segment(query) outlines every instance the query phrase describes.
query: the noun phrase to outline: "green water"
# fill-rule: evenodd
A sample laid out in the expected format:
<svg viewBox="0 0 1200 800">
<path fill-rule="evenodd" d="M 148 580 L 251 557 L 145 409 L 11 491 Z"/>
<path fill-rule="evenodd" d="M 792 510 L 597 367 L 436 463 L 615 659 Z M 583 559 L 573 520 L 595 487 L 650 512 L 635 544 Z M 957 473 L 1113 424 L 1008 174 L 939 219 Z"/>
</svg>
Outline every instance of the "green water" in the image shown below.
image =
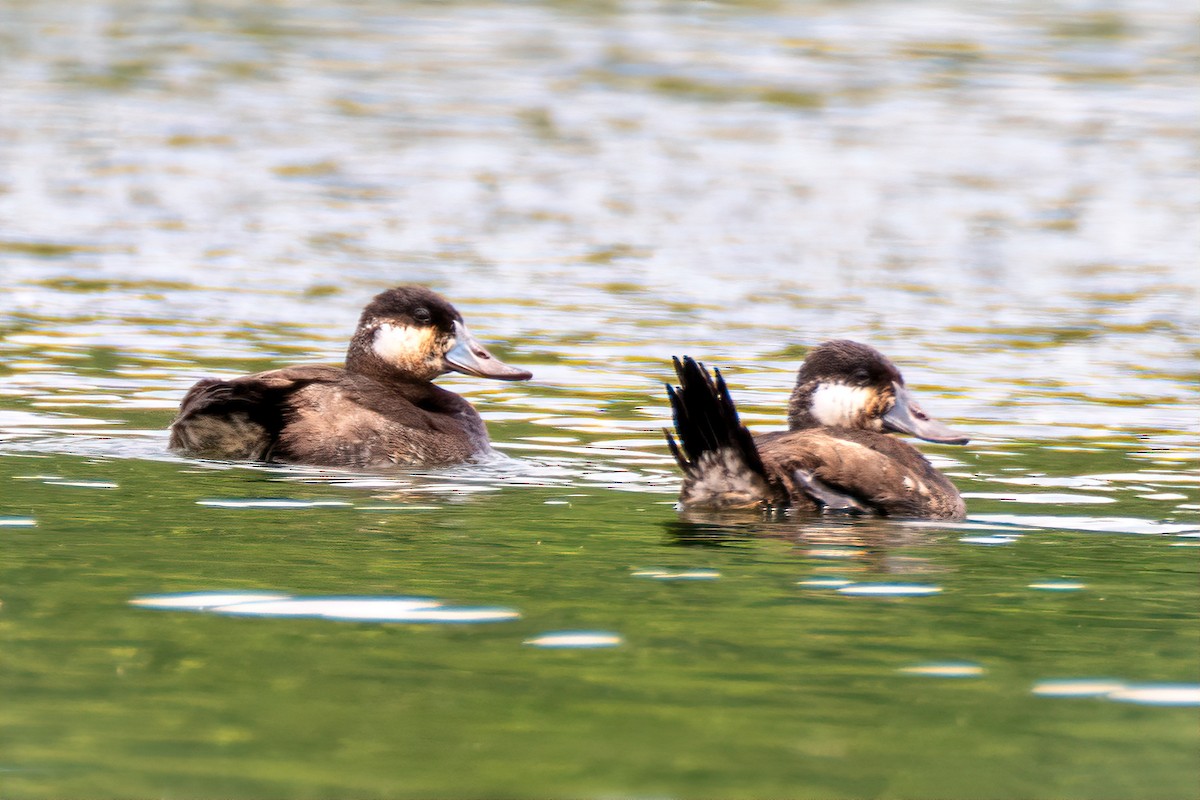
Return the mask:
<svg viewBox="0 0 1200 800">
<path fill-rule="evenodd" d="M 6 509 L 36 517 L 37 528 L 6 528 L 3 576 L 4 791 L 7 796 L 563 796 L 1185 797 L 1194 789 L 1200 739 L 1194 707 L 1157 707 L 1031 694 L 1039 680 L 1070 678 L 1196 683 L 1197 561 L 1176 537 L 1031 530 L 1009 545 L 963 544 L 961 530 L 912 528 L 879 522 L 782 524 L 747 530 L 683 525 L 661 495 L 519 487 L 463 497 L 434 493 L 414 510 L 376 511 L 390 493 L 284 480 L 270 472 L 197 470 L 184 464 L 53 456 L 1 459 Z M 418 595 L 521 611 L 517 621 L 470 625 L 415 625 L 230 617 L 132 608 L 130 598 L 155 592 L 278 589 L 304 595 Z M 816 576 L 938 585 L 941 594 L 899 599 L 848 596 L 796 583 Z M 522 643 L 538 633 L 598 629 L 622 636 L 621 646 L 602 650 L 539 650 Z M 198 507 L 196 499 L 274 497 L 349 502 L 348 506 L 280 510 Z M 915 665 L 949 661 L 982 667 L 974 678 L 925 677 L 899 671 Z M 668 581 L 634 574 L 650 569 L 716 571 L 716 578 Z M 46 485 L 30 474 L 116 484 L 116 489 Z M 1063 578 L 1086 585 L 1076 592 L 1035 591 L 1028 584 Z"/>
<path fill-rule="evenodd" d="M 1186 798 L 1200 795 L 1200 538 L 1197 427 L 1200 300 L 1195 9 L 1169 2 L 861 3 L 307 3 L 0 2 L 0 797 L 383 797 Z M 679 478 L 662 442 L 671 355 L 690 354 L 720 368 L 753 430 L 780 428 L 795 368 L 811 345 L 836 336 L 865 340 L 894 358 L 927 411 L 975 437 L 966 448 L 920 445 L 965 493 L 970 519 L 947 526 L 813 518 L 736 524 L 681 519 L 673 506 Z M 419 281 L 448 295 L 479 339 L 535 380 L 507 385 L 454 375 L 440 381 L 480 408 L 501 458 L 450 470 L 368 475 L 187 461 L 166 452 L 166 425 L 195 379 L 340 358 L 360 309 L 379 289 Z M 244 590 L 318 597 L 432 597 L 452 608 L 512 609 L 510 621 L 422 624 L 230 615 L 134 606 L 146 595 Z M 528 642 L 562 630 L 617 636 L 613 647 L 547 650 Z M 859 596 L 843 590 L 878 584 L 917 585 L 921 596 Z M 245 505 L 263 497 L 295 501 L 292 508 Z"/>
</svg>

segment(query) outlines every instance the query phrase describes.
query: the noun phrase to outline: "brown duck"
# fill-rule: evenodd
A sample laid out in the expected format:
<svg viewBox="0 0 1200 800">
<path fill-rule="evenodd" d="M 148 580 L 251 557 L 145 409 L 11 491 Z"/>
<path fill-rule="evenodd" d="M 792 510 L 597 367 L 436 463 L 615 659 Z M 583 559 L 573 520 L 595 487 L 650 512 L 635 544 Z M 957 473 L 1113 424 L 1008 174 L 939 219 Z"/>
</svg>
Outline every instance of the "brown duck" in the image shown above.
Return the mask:
<svg viewBox="0 0 1200 800">
<path fill-rule="evenodd" d="M 205 458 L 363 468 L 397 465 L 448 465 L 491 452 L 484 422 L 466 399 L 431 382 L 450 370 L 497 380 L 527 380 L 532 373 L 506 365 L 494 357 L 470 335 L 459 312 L 441 296 L 421 286 L 403 286 L 382 292 L 365 307 L 348 348 L 345 366 L 323 365 L 296 366 L 229 379 L 204 379 L 195 384 L 183 399 L 178 416 L 171 426 L 170 447 L 187 455 Z"/>
<path fill-rule="evenodd" d="M 918 450 L 888 433 L 906 433 L 935 443 L 966 444 L 969 438 L 926 415 L 914 400 L 896 366 L 873 347 L 847 340 L 834 340 L 814 348 L 800 367 L 788 409 L 789 430 L 753 436 L 740 422 L 735 406 L 718 369 L 715 381 L 704 366 L 689 358 L 673 359 L 681 387 L 667 387 L 680 444 L 667 432 L 668 444 L 684 474 L 679 504 L 685 509 L 714 510 L 787 508 L 805 511 L 843 511 L 912 518 L 959 519 L 965 515 L 965 505 L 957 489 Z"/>
</svg>

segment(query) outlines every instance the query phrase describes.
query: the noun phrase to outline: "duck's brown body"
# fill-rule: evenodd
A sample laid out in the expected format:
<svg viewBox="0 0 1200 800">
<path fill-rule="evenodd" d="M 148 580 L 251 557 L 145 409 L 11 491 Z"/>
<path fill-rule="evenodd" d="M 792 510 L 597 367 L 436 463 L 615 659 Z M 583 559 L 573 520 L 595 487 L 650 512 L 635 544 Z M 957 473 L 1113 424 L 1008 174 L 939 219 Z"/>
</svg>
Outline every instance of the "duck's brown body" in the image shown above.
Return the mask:
<svg viewBox="0 0 1200 800">
<path fill-rule="evenodd" d="M 210 379 L 197 383 L 184 398 L 179 419 L 172 428 L 171 447 L 200 457 L 364 468 L 394 465 L 436 465 L 457 463 L 491 451 L 484 422 L 466 399 L 429 383 L 386 382 L 334 366 L 314 365 L 287 368 L 223 381 Z"/>
<path fill-rule="evenodd" d="M 767 474 L 779 476 L 780 487 L 787 492 L 786 506 L 818 512 L 825 505 L 814 493 L 814 480 L 858 501 L 863 507 L 885 516 L 942 519 L 960 518 L 965 515 L 965 505 L 955 486 L 912 446 L 887 434 L 843 428 L 828 428 L 769 433 L 754 438 Z M 811 476 L 807 483 L 796 474 Z"/>
<path fill-rule="evenodd" d="M 529 373 L 503 365 L 469 337 L 456 311 L 437 295 L 419 287 L 406 287 L 381 294 L 366 310 L 350 347 L 345 368 L 331 365 L 296 366 L 226 380 L 202 379 L 186 395 L 171 430 L 170 447 L 190 455 L 216 459 L 264 461 L 356 468 L 384 467 L 394 465 L 443 465 L 457 463 L 491 452 L 485 423 L 466 399 L 432 384 L 431 378 L 450 369 L 503 380 L 528 379 Z"/>
</svg>

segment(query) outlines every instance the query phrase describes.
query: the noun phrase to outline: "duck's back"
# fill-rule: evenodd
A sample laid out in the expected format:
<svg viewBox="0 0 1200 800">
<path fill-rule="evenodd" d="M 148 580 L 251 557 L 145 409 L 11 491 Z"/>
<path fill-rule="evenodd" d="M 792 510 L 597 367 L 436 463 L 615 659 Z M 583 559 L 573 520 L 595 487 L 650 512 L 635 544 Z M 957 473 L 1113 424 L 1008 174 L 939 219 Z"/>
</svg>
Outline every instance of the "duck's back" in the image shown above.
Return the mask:
<svg viewBox="0 0 1200 800">
<path fill-rule="evenodd" d="M 183 399 L 179 416 L 172 426 L 171 447 L 196 456 L 220 459 L 269 461 L 361 468 L 394 464 L 437 464 L 458 462 L 489 450 L 484 423 L 466 400 L 429 383 L 390 383 L 333 366 L 315 365 L 286 368 L 228 380 L 206 379 L 196 384 Z"/>
<path fill-rule="evenodd" d="M 822 485 L 857 502 L 867 509 L 889 516 L 953 519 L 965 516 L 965 505 L 956 488 L 915 448 L 887 434 L 844 428 L 823 427 L 770 433 L 754 437 L 767 474 L 780 477 L 787 485 L 793 506 L 816 509 L 810 487 L 801 486 L 805 479 L 814 478 Z"/>
</svg>

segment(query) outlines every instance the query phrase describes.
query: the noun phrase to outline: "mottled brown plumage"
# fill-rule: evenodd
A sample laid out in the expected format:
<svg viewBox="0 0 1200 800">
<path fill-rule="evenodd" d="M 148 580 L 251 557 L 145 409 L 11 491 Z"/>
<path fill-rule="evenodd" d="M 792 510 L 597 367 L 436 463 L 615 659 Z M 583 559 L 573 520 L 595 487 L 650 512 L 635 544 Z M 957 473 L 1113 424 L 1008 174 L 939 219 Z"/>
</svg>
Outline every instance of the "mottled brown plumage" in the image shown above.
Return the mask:
<svg viewBox="0 0 1200 800">
<path fill-rule="evenodd" d="M 752 436 L 742 424 L 719 370 L 714 380 L 703 366 L 691 359 L 674 360 L 681 388 L 668 387 L 680 444 L 668 433 L 668 442 L 684 474 L 679 503 L 686 509 L 724 510 L 782 508 L 810 511 L 843 511 L 915 518 L 952 519 L 964 517 L 966 508 L 956 488 L 917 450 L 887 433 L 903 432 L 943 443 L 966 443 L 966 437 L 927 417 L 913 399 L 896 367 L 875 349 L 855 342 L 836 340 L 815 348 L 800 368 L 789 404 L 789 430 Z"/>
<path fill-rule="evenodd" d="M 216 459 L 261 461 L 362 468 L 396 465 L 440 465 L 457 463 L 490 451 L 486 427 L 474 408 L 463 397 L 431 384 L 432 379 L 450 370 L 503 380 L 527 380 L 531 374 L 500 363 L 470 336 L 459 314 L 446 300 L 424 287 L 408 286 L 382 292 L 365 308 L 347 352 L 346 366 L 320 365 L 295 366 L 226 380 L 202 379 L 185 396 L 171 430 L 170 447 L 189 455 Z"/>
</svg>

